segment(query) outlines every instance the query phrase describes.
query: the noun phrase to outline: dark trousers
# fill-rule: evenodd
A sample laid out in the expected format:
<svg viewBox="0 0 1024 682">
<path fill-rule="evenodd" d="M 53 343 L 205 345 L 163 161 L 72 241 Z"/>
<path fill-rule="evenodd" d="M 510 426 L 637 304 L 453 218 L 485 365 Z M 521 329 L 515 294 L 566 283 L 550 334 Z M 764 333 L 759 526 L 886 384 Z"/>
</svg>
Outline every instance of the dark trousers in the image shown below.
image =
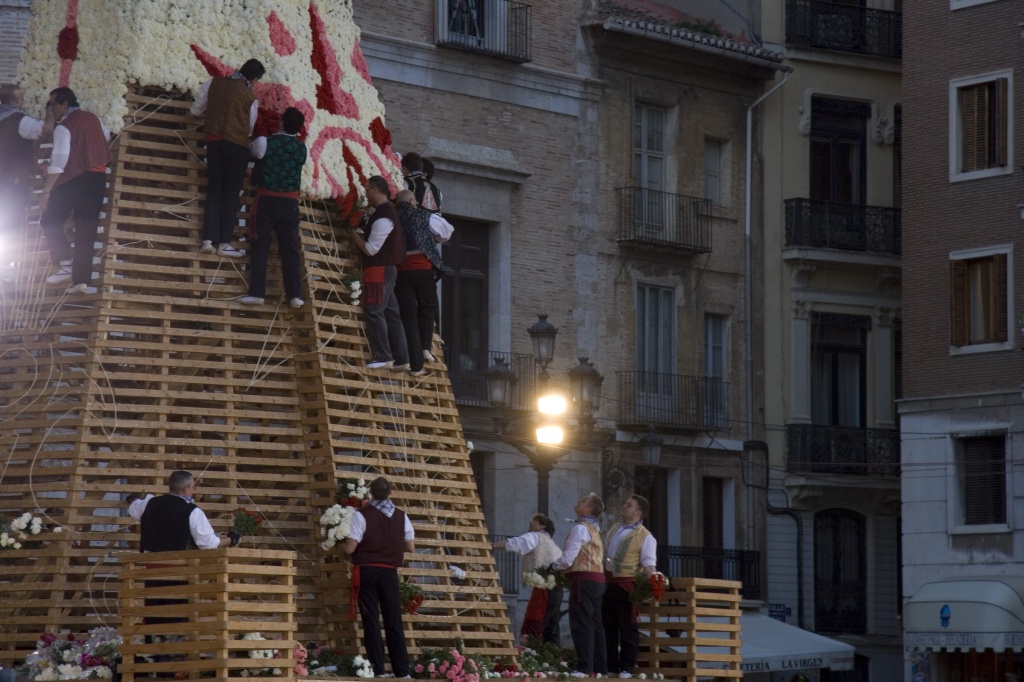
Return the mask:
<svg viewBox="0 0 1024 682">
<path fill-rule="evenodd" d="M 0 237 L 5 245 L 13 245 L 20 237 L 25 224 L 25 213 L 31 191 L 31 184 L 29 179 L 18 178 L 13 179 L 0 176 Z M 13 261 L 13 253 L 6 253 L 4 257 L 10 256 Z"/>
<path fill-rule="evenodd" d="M 411 370 L 418 371 L 423 367 L 424 361 L 423 350 L 431 350 L 433 334 L 438 307 L 438 299 L 433 269 L 426 270 L 398 270 L 395 291 L 410 358 Z"/>
<path fill-rule="evenodd" d="M 560 622 L 562 613 L 561 609 L 563 600 L 563 595 L 564 591 L 562 587 L 555 587 L 549 591 L 547 606 L 543 623 L 542 637 L 542 641 L 546 643 L 555 643 L 560 645 Z"/>
<path fill-rule="evenodd" d="M 207 192 L 202 240 L 210 240 L 213 244 L 230 243 L 239 220 L 237 216 L 240 205 L 240 194 L 249 157 L 249 151 L 247 147 L 223 140 L 215 140 L 206 142 Z"/>
<path fill-rule="evenodd" d="M 601 607 L 605 590 L 605 584 L 587 580 L 573 581 L 570 590 L 569 617 L 571 633 L 578 660 L 577 670 L 584 673 L 608 674 L 606 644 L 601 613 Z"/>
<path fill-rule="evenodd" d="M 255 218 L 256 239 L 249 246 L 251 277 L 248 295 L 262 298 L 265 295 L 268 257 L 272 232 L 276 236 L 282 268 L 286 299 L 300 298 L 301 292 L 301 279 L 300 275 L 301 259 L 300 254 L 301 248 L 299 230 L 300 215 L 298 200 L 286 197 L 262 196 L 259 200 Z"/>
<path fill-rule="evenodd" d="M 379 617 L 383 616 L 384 628 L 391 668 L 395 677 L 402 678 L 409 674 L 409 662 L 404 633 L 402 627 L 398 569 L 365 565 L 360 567 L 360 583 L 358 599 L 361 614 L 365 648 L 376 677 L 381 677 L 385 672 L 384 661 L 384 643 L 381 636 Z"/>
<path fill-rule="evenodd" d="M 88 171 L 53 188 L 47 207 L 39 220 L 50 251 L 52 263 L 58 264 L 62 261 L 72 261 L 72 284 L 88 284 L 91 278 L 93 257 L 100 213 L 105 192 L 106 178 L 105 173 Z M 74 219 L 74 252 L 64 230 L 65 224 L 72 215 Z"/>
<path fill-rule="evenodd" d="M 620 585 L 607 584 L 602 606 L 603 624 L 606 640 L 606 651 L 609 672 L 630 671 L 636 666 L 639 643 L 639 631 L 632 619 L 633 604 L 628 593 Z"/>
<path fill-rule="evenodd" d="M 384 361 L 393 360 L 395 364 L 404 364 L 409 362 L 409 355 L 406 343 L 404 330 L 395 293 L 395 285 L 397 277 L 397 267 L 393 265 L 384 267 L 384 289 L 382 303 L 365 303 L 364 307 L 366 332 L 373 361 Z"/>
</svg>

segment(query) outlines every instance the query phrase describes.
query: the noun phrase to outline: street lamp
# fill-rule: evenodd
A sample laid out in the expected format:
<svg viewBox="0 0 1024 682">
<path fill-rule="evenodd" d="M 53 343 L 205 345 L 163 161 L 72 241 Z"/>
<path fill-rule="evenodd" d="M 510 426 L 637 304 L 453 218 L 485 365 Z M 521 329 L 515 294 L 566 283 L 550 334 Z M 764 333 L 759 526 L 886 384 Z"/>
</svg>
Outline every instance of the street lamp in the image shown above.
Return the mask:
<svg viewBox="0 0 1024 682">
<path fill-rule="evenodd" d="M 493 418 L 499 437 L 513 446 L 528 459 L 538 475 L 538 512 L 548 514 L 548 499 L 549 477 L 557 460 L 569 451 L 564 446 L 566 436 L 562 420 L 567 407 L 565 398 L 556 394 L 543 394 L 538 398 L 537 412 L 517 419 L 508 414 L 512 401 L 512 390 L 517 379 L 506 360 L 496 356 L 494 362 L 484 373 L 487 387 L 488 402 L 497 409 Z M 601 385 L 603 378 L 586 356 L 579 358 L 580 364 L 569 370 L 570 392 L 577 411 L 579 425 L 588 435 L 592 430 L 595 422 L 593 414 L 599 406 Z M 537 383 L 542 390 L 547 387 L 549 379 L 547 368 L 553 359 L 557 328 L 547 320 L 547 315 L 538 314 L 538 321 L 527 329 L 533 343 L 534 359 L 540 366 Z M 530 444 L 520 437 L 513 424 L 523 419 L 529 419 L 538 425 L 535 432 L 535 442 Z"/>
</svg>

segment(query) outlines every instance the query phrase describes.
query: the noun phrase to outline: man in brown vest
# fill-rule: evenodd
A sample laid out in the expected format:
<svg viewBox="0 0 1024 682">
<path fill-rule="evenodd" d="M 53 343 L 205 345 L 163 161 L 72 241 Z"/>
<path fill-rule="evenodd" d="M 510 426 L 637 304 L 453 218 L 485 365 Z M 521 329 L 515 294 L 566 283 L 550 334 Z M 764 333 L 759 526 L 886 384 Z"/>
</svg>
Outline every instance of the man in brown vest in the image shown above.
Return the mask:
<svg viewBox="0 0 1024 682">
<path fill-rule="evenodd" d="M 368 202 L 374 209 L 366 236 L 357 229 L 351 231 L 353 242 L 363 254 L 363 301 L 365 316 L 365 329 L 372 357 L 366 369 L 383 369 L 410 370 L 409 353 L 396 295 L 397 266 L 406 260 L 405 240 L 399 217 L 390 200 L 390 187 L 382 176 L 372 176 L 366 181 L 365 189 Z"/>
<path fill-rule="evenodd" d="M 397 678 L 409 677 L 409 661 L 401 618 L 402 609 L 397 568 L 404 562 L 404 554 L 415 552 L 413 527 L 407 516 L 390 501 L 391 485 L 387 478 L 379 477 L 370 483 L 371 501 L 354 515 L 350 532 L 342 548 L 351 558 L 354 565 L 351 586 L 358 599 L 367 657 L 373 667 L 375 677 L 384 676 L 384 645 L 381 637 L 379 619 L 382 615 L 392 673 Z"/>
<path fill-rule="evenodd" d="M 258 115 L 258 102 L 251 88 L 266 73 L 263 64 L 255 59 L 249 59 L 233 76 L 212 78 L 204 84 L 190 109 L 192 115 L 198 117 L 205 115 L 207 182 L 207 191 L 202 240 L 200 253 L 216 253 L 222 257 L 242 257 L 245 251 L 233 247 L 231 243 L 238 222 L 237 217 L 240 205 L 239 197 L 249 159 L 249 143 Z"/>
<path fill-rule="evenodd" d="M 48 244 L 52 260 L 60 269 L 46 280 L 51 284 L 72 283 L 66 293 L 85 293 L 92 274 L 92 262 L 100 215 L 106 188 L 106 166 L 110 159 L 108 147 L 109 131 L 95 114 L 81 109 L 74 92 L 65 86 L 51 90 L 47 107 L 51 109 L 57 122 L 53 135 L 53 145 L 47 179 L 40 202 L 43 210 L 40 223 Z M 74 215 L 74 252 L 64 231 L 65 222 Z"/>
<path fill-rule="evenodd" d="M 25 213 L 32 187 L 32 180 L 35 170 L 35 161 L 33 141 L 52 133 L 54 126 L 53 112 L 48 110 L 44 121 L 37 120 L 23 113 L 24 96 L 21 88 L 12 84 L 2 84 L 0 88 L 0 159 L 4 160 L 0 167 L 0 267 L 14 260 L 14 254 L 6 250 L 24 225 Z"/>
<path fill-rule="evenodd" d="M 607 675 L 606 644 L 601 613 L 601 607 L 605 589 L 605 577 L 603 569 L 604 549 L 600 534 L 599 516 L 604 510 L 603 500 L 595 493 L 591 493 L 578 500 L 574 508 L 577 518 L 566 538 L 561 557 L 552 564 L 553 569 L 565 571 L 570 581 L 569 621 L 571 634 L 578 659 L 577 669 L 571 673 L 572 677 Z"/>
</svg>

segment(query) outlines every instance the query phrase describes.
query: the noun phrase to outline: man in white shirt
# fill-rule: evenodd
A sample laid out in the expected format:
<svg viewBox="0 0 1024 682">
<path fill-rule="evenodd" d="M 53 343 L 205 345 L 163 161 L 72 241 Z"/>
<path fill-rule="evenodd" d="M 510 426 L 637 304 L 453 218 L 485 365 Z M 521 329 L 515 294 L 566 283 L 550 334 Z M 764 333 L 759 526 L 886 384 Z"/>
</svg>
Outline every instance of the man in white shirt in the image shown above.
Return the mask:
<svg viewBox="0 0 1024 682">
<path fill-rule="evenodd" d="M 140 552 L 178 551 L 192 549 L 214 549 L 229 541 L 233 547 L 237 542 L 238 535 L 230 533 L 228 538 L 218 537 L 205 514 L 196 504 L 193 498 L 196 488 L 195 480 L 189 472 L 180 470 L 171 473 L 168 479 L 168 493 L 159 497 L 149 494 L 141 498 L 136 495 L 129 496 L 129 516 L 141 522 Z"/>
<path fill-rule="evenodd" d="M 0 88 L 0 158 L 3 162 L 0 166 L 0 260 L 0 265 L 11 261 L 14 255 L 7 249 L 24 224 L 25 212 L 32 189 L 32 180 L 36 170 L 34 147 L 33 142 L 52 133 L 54 126 L 53 112 L 48 109 L 45 120 L 34 119 L 23 112 L 24 96 L 22 89 L 14 84 L 2 84 Z"/>
<path fill-rule="evenodd" d="M 561 555 L 561 550 L 554 542 L 552 538 L 555 529 L 553 521 L 544 514 L 536 514 L 531 520 L 528 533 L 494 543 L 491 548 L 517 552 L 523 556 L 522 573 L 527 574 L 551 566 Z M 560 631 L 559 624 L 564 589 L 558 585 L 550 589 L 533 587 L 520 631 L 521 643 L 526 644 L 529 637 L 548 643 L 560 643 Z"/>
</svg>

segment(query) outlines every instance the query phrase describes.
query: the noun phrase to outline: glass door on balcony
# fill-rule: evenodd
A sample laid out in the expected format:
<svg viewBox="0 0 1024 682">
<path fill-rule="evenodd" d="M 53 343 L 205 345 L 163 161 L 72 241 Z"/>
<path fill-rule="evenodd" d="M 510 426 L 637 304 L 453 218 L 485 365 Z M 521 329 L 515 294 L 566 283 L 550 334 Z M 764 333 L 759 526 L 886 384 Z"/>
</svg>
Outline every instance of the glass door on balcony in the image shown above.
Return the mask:
<svg viewBox="0 0 1024 682">
<path fill-rule="evenodd" d="M 819 632 L 836 633 L 863 634 L 866 630 L 867 613 L 866 536 L 866 524 L 864 515 L 845 509 L 829 509 L 814 515 L 814 555 L 815 559 L 814 594 L 815 630 Z"/>
<path fill-rule="evenodd" d="M 727 317 L 719 315 L 705 314 L 705 341 L 704 356 L 705 366 L 702 399 L 704 414 L 704 423 L 718 429 L 726 428 L 727 420 L 724 384 L 726 373 L 726 349 Z"/>
<path fill-rule="evenodd" d="M 819 97 L 812 97 L 812 124 L 810 150 L 810 199 L 851 204 L 863 204 L 865 200 L 865 184 L 866 122 L 870 114 L 870 104 L 861 102 Z"/>
<path fill-rule="evenodd" d="M 684 420 L 679 410 L 674 379 L 675 337 L 675 292 L 672 288 L 640 284 L 637 289 L 636 336 L 636 366 L 637 370 L 636 393 L 636 415 L 642 421 L 653 423 L 670 423 Z"/>
<path fill-rule="evenodd" d="M 665 161 L 665 138 L 664 127 L 666 115 L 663 108 L 642 104 L 636 104 L 634 118 L 634 173 L 639 195 L 635 203 L 635 219 L 640 229 L 635 232 L 652 239 L 663 239 L 663 233 L 666 227 Z"/>
<path fill-rule="evenodd" d="M 481 392 L 480 399 L 486 400 L 485 385 L 481 382 L 462 381 L 461 378 L 481 373 L 487 368 L 488 334 L 488 309 L 489 227 L 484 223 L 448 217 L 455 229 L 451 239 L 442 246 L 444 273 L 441 283 L 441 333 L 446 349 L 445 358 L 456 397 L 465 398 L 464 392 L 472 387 Z"/>
<path fill-rule="evenodd" d="M 864 427 L 866 370 L 866 352 L 865 333 L 862 324 L 852 324 L 870 319 L 858 316 L 842 315 L 826 316 L 816 316 L 812 331 L 812 424 L 823 426 Z"/>
</svg>

